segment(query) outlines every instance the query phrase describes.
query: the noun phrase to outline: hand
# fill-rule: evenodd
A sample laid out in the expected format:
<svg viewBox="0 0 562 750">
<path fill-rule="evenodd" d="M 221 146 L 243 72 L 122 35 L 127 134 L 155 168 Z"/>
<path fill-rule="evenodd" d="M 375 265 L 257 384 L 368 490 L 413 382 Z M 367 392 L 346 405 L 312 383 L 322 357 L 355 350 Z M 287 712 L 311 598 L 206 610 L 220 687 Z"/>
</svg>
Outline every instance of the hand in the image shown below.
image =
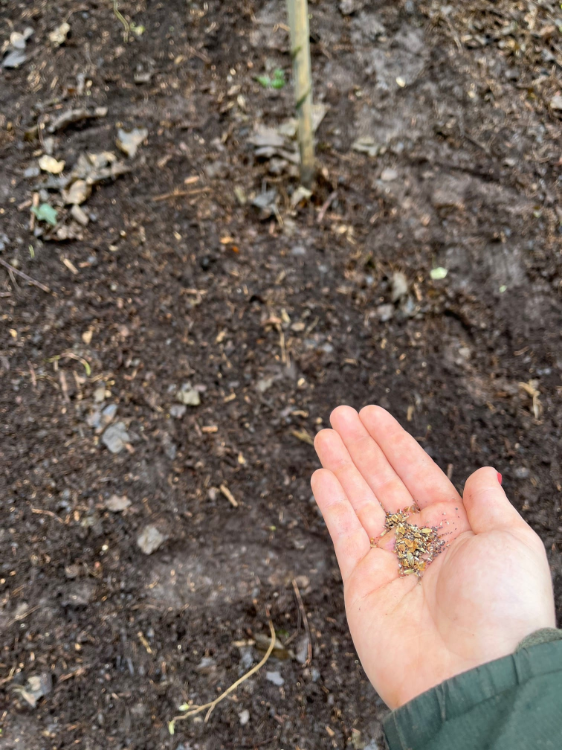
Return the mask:
<svg viewBox="0 0 562 750">
<path fill-rule="evenodd" d="M 479 469 L 467 481 L 462 500 L 451 482 L 418 444 L 389 413 L 377 406 L 366 406 L 359 414 L 351 407 L 339 406 L 331 415 L 332 430 L 322 430 L 316 437 L 315 446 L 323 468 L 313 473 L 312 488 L 331 535 L 343 579 L 347 618 L 356 649 L 370 682 L 392 710 L 448 678 L 513 652 L 522 639 L 539 628 L 555 627 L 554 604 L 550 572 L 543 543 L 509 502 L 494 468 Z M 414 525 L 437 527 L 447 546 L 419 579 L 414 575 L 400 577 L 391 532 L 372 548 L 370 540 L 379 537 L 385 526 L 385 513 L 411 507 L 415 501 L 420 510 L 407 520 Z"/>
</svg>

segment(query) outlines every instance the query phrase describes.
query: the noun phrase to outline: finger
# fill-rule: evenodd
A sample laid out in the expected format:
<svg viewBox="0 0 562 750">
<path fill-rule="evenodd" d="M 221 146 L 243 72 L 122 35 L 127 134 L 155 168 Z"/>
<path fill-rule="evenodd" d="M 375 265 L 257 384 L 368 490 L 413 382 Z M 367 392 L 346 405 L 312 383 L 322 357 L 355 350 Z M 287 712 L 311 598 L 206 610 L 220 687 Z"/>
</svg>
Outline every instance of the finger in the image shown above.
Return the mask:
<svg viewBox="0 0 562 750">
<path fill-rule="evenodd" d="M 370 543 L 368 535 L 360 522 L 336 476 L 330 470 L 320 469 L 313 474 L 311 482 L 313 492 L 317 503 L 322 513 L 335 548 L 336 555 L 344 583 L 357 565 L 370 551 Z"/>
<path fill-rule="evenodd" d="M 335 474 L 361 523 L 370 538 L 374 538 L 382 532 L 385 522 L 385 512 L 371 489 L 353 462 L 339 434 L 333 430 L 325 429 L 317 434 L 315 440 L 315 447 L 323 467 L 331 471 Z"/>
<path fill-rule="evenodd" d="M 371 405 L 363 408 L 359 416 L 368 432 L 381 449 L 389 463 L 400 478 L 418 506 L 423 508 L 436 502 L 460 502 L 460 496 L 450 481 L 412 436 L 401 427 L 397 420 L 381 407 Z"/>
<path fill-rule="evenodd" d="M 340 406 L 333 411 L 330 417 L 333 428 L 337 431 L 346 447 L 353 462 L 383 507 L 388 512 L 394 512 L 412 505 L 412 496 L 402 481 L 391 466 L 384 453 L 370 435 L 356 411 L 348 406 Z"/>
<path fill-rule="evenodd" d="M 489 466 L 478 470 L 470 476 L 465 485 L 463 496 L 463 500 L 472 529 L 476 534 L 497 529 L 503 529 L 517 527 L 529 527 L 508 499 L 500 484 L 497 471 Z"/>
</svg>

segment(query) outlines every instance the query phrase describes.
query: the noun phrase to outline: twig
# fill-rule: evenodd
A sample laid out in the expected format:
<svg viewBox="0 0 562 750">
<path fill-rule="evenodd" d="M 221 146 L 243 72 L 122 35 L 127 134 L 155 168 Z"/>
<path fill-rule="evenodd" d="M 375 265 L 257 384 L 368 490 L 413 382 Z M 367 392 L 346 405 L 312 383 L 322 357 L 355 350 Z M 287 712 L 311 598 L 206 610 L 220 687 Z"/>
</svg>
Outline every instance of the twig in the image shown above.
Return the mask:
<svg viewBox="0 0 562 750">
<path fill-rule="evenodd" d="M 0 685 L 3 685 L 11 681 L 16 671 L 16 666 L 14 665 L 11 669 L 7 677 L 0 679 Z"/>
<path fill-rule="evenodd" d="M 124 40 L 127 44 L 129 37 L 130 25 L 124 17 L 120 12 L 118 6 L 118 0 L 113 0 L 113 10 L 116 17 L 121 23 L 124 28 Z"/>
<path fill-rule="evenodd" d="M 47 293 L 51 293 L 51 290 L 46 286 L 30 277 L 30 276 L 12 266 L 4 260 L 0 258 L 0 265 L 4 266 L 10 273 L 14 273 L 27 281 L 31 284 L 37 287 L 43 291 Z"/>
<path fill-rule="evenodd" d="M 207 192 L 210 188 L 207 187 L 194 190 L 175 190 L 171 192 L 156 196 L 155 195 L 152 199 L 153 202 L 159 202 L 171 199 L 178 197 L 184 197 L 199 194 L 203 192 Z"/>
<path fill-rule="evenodd" d="M 317 219 L 317 224 L 321 224 L 328 209 L 331 205 L 334 200 L 337 196 L 337 190 L 334 190 L 328 197 L 322 206 L 319 212 Z"/>
<path fill-rule="evenodd" d="M 228 688 L 217 698 L 213 701 L 204 705 L 198 706 L 192 706 L 188 708 L 184 714 L 176 717 L 170 722 L 169 727 L 173 729 L 174 724 L 178 721 L 190 718 L 208 709 L 205 719 L 205 724 L 208 720 L 216 705 L 242 684 L 246 680 L 262 668 L 268 660 L 274 648 L 276 641 L 276 636 L 273 624 L 270 618 L 269 624 L 271 635 L 271 641 L 267 651 L 262 660 Z"/>
<path fill-rule="evenodd" d="M 292 579 L 292 583 L 293 587 L 300 611 L 302 616 L 308 641 L 307 646 L 307 659 L 304 665 L 305 667 L 310 665 L 312 660 L 312 640 L 308 621 L 302 598 L 300 592 L 296 579 Z"/>
<path fill-rule="evenodd" d="M 64 525 L 64 521 L 53 512 L 51 511 L 34 508 L 31 508 L 32 512 L 32 513 L 37 514 L 46 515 L 55 519 L 60 523 Z"/>
<path fill-rule="evenodd" d="M 239 504 L 238 503 L 231 492 L 227 486 L 224 483 L 220 485 L 220 492 L 224 495 L 234 508 L 237 508 Z"/>
</svg>

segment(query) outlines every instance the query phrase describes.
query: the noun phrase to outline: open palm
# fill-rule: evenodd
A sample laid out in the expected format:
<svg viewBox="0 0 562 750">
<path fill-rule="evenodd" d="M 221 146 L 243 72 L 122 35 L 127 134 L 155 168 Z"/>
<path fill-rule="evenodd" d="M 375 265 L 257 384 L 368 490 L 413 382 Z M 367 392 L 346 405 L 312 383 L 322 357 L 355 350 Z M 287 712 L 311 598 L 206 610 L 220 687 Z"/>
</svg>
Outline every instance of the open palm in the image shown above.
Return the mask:
<svg viewBox="0 0 562 750">
<path fill-rule="evenodd" d="M 396 708 L 452 676 L 513 652 L 520 640 L 537 629 L 556 626 L 550 573 L 543 543 L 509 502 L 493 468 L 480 469 L 467 480 L 462 500 L 452 483 L 419 445 L 388 412 L 378 406 L 367 406 L 359 413 L 343 405 L 331 414 L 332 429 L 319 432 L 314 443 L 323 468 L 314 473 L 311 486 L 332 538 L 343 580 L 348 623 L 359 657 L 372 684 L 390 708 Z M 385 514 L 410 507 L 415 503 L 421 512 L 410 515 L 409 524 L 437 527 L 447 546 L 419 580 L 414 576 L 400 577 L 392 532 L 378 540 L 385 526 Z"/>
</svg>

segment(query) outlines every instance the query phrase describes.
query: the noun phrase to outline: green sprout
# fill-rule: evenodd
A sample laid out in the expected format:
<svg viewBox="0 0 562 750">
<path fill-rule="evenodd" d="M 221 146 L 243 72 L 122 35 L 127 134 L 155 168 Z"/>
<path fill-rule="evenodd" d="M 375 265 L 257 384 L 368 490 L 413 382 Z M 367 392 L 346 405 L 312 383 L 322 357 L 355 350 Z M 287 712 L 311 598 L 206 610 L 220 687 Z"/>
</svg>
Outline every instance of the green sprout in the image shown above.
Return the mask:
<svg viewBox="0 0 562 750">
<path fill-rule="evenodd" d="M 284 71 L 280 68 L 276 68 L 273 72 L 272 77 L 267 74 L 262 75 L 257 77 L 256 80 L 265 88 L 280 89 L 284 87 L 286 83 Z"/>
</svg>

